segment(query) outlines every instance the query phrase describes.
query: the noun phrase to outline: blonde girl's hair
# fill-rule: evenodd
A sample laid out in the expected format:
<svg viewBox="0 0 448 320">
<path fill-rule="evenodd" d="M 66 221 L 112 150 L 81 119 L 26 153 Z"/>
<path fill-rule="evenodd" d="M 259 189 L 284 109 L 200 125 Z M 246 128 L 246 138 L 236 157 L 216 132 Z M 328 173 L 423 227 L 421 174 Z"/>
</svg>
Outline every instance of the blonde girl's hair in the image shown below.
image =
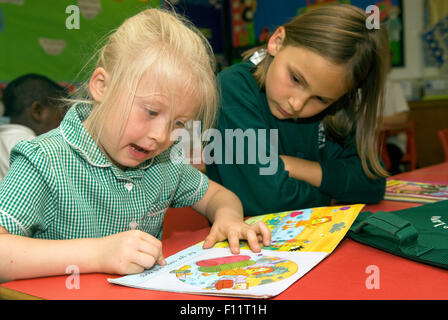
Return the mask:
<svg viewBox="0 0 448 320">
<path fill-rule="evenodd" d="M 203 35 L 185 18 L 173 12 L 162 9 L 147 9 L 129 18 L 107 38 L 107 43 L 97 51 L 98 59 L 94 68 L 104 68 L 108 75 L 107 90 L 100 104 L 93 100 L 88 90 L 89 86 L 88 81 L 81 86 L 76 97 L 71 102 L 81 102 L 94 105 L 86 123 L 87 130 L 92 134 L 94 139 L 98 141 L 109 112 L 121 112 L 117 103 L 120 99 L 120 92 L 131 93 L 126 98 L 127 102 L 123 117 L 124 121 L 121 130 L 123 130 L 128 117 L 139 82 L 144 75 L 148 74 L 152 80 L 157 82 L 155 86 L 163 92 L 169 92 L 169 95 L 186 93 L 195 96 L 200 104 L 197 112 L 193 120 L 202 120 L 202 130 L 210 129 L 214 122 L 217 109 L 218 96 L 215 78 L 215 64 L 212 49 Z M 174 92 L 175 88 L 180 88 L 172 84 L 182 85 L 184 92 Z"/>
<path fill-rule="evenodd" d="M 323 122 L 327 134 L 337 141 L 344 143 L 349 134 L 356 130 L 356 144 L 364 172 L 371 178 L 389 176 L 381 164 L 378 155 L 377 119 L 381 119 L 383 107 L 384 86 L 389 66 L 389 50 L 387 32 L 382 24 L 379 29 L 369 30 L 366 26 L 367 15 L 364 11 L 354 6 L 343 4 L 335 4 L 316 8 L 297 17 L 283 26 L 285 30 L 285 38 L 281 48 L 288 46 L 301 47 L 312 51 L 327 59 L 335 64 L 347 64 L 347 75 L 346 80 L 349 90 L 345 95 L 327 109 Z M 264 87 L 267 72 L 273 57 L 267 54 L 253 73 L 260 87 Z M 266 49 L 266 45 L 248 51 L 243 54 L 245 60 L 260 49 Z"/>
</svg>

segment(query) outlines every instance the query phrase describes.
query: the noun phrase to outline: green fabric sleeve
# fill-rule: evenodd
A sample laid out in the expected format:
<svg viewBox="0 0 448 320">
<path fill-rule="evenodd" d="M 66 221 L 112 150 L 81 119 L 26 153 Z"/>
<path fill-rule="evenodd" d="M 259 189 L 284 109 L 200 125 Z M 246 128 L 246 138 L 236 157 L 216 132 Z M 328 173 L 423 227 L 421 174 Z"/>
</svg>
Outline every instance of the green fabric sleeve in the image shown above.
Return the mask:
<svg viewBox="0 0 448 320">
<path fill-rule="evenodd" d="M 380 202 L 384 196 L 386 183 L 385 178 L 370 179 L 365 174 L 361 164 L 361 161 L 354 145 L 344 147 L 337 143 L 327 139 L 325 147 L 323 151 L 323 159 L 320 163 L 322 168 L 322 182 L 320 188 L 323 191 L 331 194 L 333 198 L 339 201 L 357 203 L 363 203 L 370 204 Z"/>
</svg>

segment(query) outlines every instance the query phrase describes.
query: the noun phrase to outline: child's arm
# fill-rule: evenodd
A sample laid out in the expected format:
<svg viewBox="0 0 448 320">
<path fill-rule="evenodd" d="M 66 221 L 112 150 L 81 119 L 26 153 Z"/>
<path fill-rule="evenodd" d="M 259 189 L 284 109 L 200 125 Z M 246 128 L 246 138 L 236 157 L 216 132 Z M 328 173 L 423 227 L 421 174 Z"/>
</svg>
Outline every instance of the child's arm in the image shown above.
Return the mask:
<svg viewBox="0 0 448 320">
<path fill-rule="evenodd" d="M 383 116 L 382 126 L 398 126 L 404 124 L 408 119 L 408 112 L 401 112 L 394 115 L 388 116 Z"/>
<path fill-rule="evenodd" d="M 269 246 L 271 236 L 269 228 L 265 224 L 260 222 L 253 225 L 246 224 L 243 220 L 243 212 L 242 205 L 239 199 L 235 194 L 218 184 L 210 180 L 208 189 L 203 198 L 196 203 L 192 207 L 199 212 L 208 218 L 213 224 L 211 231 L 204 241 L 204 248 L 210 248 L 217 242 L 228 239 L 230 247 L 232 253 L 239 253 L 239 239 L 247 239 L 250 248 L 255 252 L 260 252 L 259 240 L 261 240 L 265 246 Z"/>
<path fill-rule="evenodd" d="M 281 155 L 281 158 L 290 177 L 306 182 L 331 196 L 335 200 L 343 202 L 354 202 L 371 204 L 380 202 L 383 199 L 385 190 L 385 178 L 381 177 L 375 178 L 371 178 L 366 175 L 362 166 L 361 160 L 354 145 L 343 146 L 338 143 L 328 139 L 325 148 L 322 149 L 322 159 L 318 162 L 309 161 L 301 158 Z"/>
<path fill-rule="evenodd" d="M 289 172 L 289 176 L 296 179 L 307 182 L 316 187 L 320 187 L 322 180 L 322 168 L 318 162 L 312 161 L 307 160 L 296 157 L 281 155 L 280 158 L 284 161 L 285 170 Z"/>
<path fill-rule="evenodd" d="M 137 273 L 149 268 L 156 262 L 162 265 L 166 263 L 163 258 L 161 242 L 147 233 L 135 230 L 120 233 L 102 238 L 79 239 L 69 240 L 44 240 L 9 234 L 4 228 L 0 227 L 0 277 L 0 282 L 12 280 L 45 276 L 61 275 L 65 274 L 68 266 L 75 265 L 79 268 L 80 273 L 102 272 L 116 274 L 124 274 Z"/>
</svg>

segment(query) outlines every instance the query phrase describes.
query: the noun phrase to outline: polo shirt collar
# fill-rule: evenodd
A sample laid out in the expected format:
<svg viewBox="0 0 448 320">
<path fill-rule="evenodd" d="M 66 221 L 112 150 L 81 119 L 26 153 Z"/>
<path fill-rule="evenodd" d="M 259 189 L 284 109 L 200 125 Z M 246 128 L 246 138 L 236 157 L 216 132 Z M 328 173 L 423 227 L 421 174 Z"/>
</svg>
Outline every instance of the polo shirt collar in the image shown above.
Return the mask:
<svg viewBox="0 0 448 320">
<path fill-rule="evenodd" d="M 83 103 L 75 103 L 68 111 L 60 126 L 61 134 L 68 144 L 74 149 L 87 161 L 92 165 L 98 167 L 112 167 L 112 168 L 122 172 L 120 169 L 113 164 L 101 150 L 91 136 L 82 123 L 87 119 L 93 107 L 94 106 Z M 134 168 L 130 168 L 125 172 L 132 175 L 132 172 L 137 173 L 137 176 L 141 175 L 136 172 L 149 167 L 153 162 L 151 159 Z"/>
</svg>

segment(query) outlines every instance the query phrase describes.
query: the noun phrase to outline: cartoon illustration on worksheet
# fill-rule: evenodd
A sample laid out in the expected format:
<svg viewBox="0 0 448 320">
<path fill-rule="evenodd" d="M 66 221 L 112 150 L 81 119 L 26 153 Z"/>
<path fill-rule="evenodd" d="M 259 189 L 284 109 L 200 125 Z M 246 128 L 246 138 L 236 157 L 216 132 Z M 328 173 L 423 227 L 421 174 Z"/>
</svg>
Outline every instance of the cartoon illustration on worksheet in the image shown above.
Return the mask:
<svg viewBox="0 0 448 320">
<path fill-rule="evenodd" d="M 246 290 L 253 287 L 271 283 L 285 279 L 296 273 L 298 269 L 297 264 L 284 258 L 268 256 L 261 254 L 249 253 L 251 254 L 225 256 L 211 259 L 202 260 L 182 266 L 181 268 L 172 271 L 180 281 L 207 290 L 220 290 L 225 289 L 242 290 Z"/>
<path fill-rule="evenodd" d="M 249 224 L 262 221 L 271 229 L 271 245 L 263 247 L 263 249 L 277 251 L 326 252 L 331 252 L 334 248 L 341 240 L 343 236 L 348 230 L 347 223 L 351 223 L 356 217 L 360 209 L 359 205 L 346 206 L 322 207 L 291 211 L 254 217 L 245 221 Z M 241 242 L 241 249 L 250 249 L 245 242 Z M 223 242 L 214 247 L 224 247 L 228 246 L 227 242 Z"/>
</svg>

